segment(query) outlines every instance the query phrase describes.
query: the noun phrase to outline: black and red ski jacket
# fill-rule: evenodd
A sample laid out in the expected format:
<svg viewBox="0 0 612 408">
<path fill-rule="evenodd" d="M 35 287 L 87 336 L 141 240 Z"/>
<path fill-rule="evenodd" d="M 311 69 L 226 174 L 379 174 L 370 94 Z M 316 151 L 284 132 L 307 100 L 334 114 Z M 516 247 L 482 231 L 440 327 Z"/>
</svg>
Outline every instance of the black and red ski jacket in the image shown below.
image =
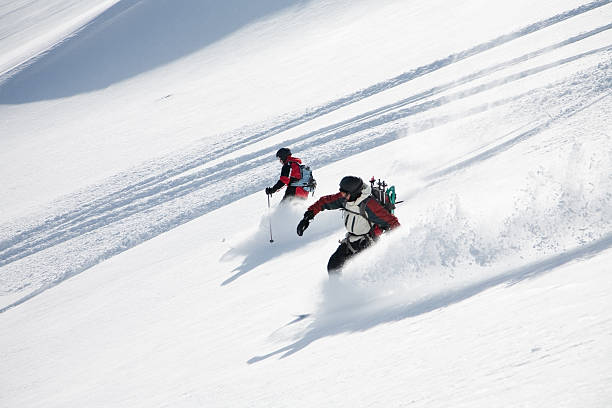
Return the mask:
<svg viewBox="0 0 612 408">
<path fill-rule="evenodd" d="M 301 159 L 289 156 L 281 169 L 280 177 L 276 184 L 272 188 L 274 193 L 287 185 L 287 190 L 284 196 L 295 196 L 307 198 L 309 193 L 301 187 L 291 186 L 290 184 L 301 179 L 301 174 L 299 166 L 302 162 Z"/>
<path fill-rule="evenodd" d="M 324 210 L 342 209 L 351 212 L 356 213 L 362 217 L 365 213 L 365 217 L 372 226 L 371 233 L 376 236 L 380 235 L 384 230 L 393 229 L 400 226 L 398 219 L 392 214 L 387 211 L 377 200 L 370 196 L 364 199 L 362 203 L 350 207 L 357 207 L 353 209 L 347 207 L 348 202 L 341 192 L 331 195 L 323 196 L 308 208 L 315 215 Z M 363 209 L 363 213 L 359 210 Z"/>
</svg>

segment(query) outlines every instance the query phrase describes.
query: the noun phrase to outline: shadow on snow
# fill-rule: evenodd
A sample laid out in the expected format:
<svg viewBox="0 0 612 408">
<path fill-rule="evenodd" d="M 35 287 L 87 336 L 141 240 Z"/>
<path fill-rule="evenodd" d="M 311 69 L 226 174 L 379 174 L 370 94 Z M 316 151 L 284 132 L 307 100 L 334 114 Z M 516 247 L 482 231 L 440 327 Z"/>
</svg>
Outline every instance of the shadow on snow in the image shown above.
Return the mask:
<svg viewBox="0 0 612 408">
<path fill-rule="evenodd" d="M 222 256 L 221 260 L 226 261 L 235 257 L 244 257 L 241 263 L 232 271 L 233 275 L 222 282 L 221 286 L 226 286 L 258 267 L 278 257 L 307 246 L 333 234 L 340 235 L 344 232 L 338 232 L 340 227 L 335 221 L 339 213 L 329 211 L 319 214 L 317 222 L 313 222 L 309 228 L 308 233 L 301 237 L 297 236 L 296 229 L 297 225 L 308 205 L 301 200 L 294 200 L 290 205 L 282 204 L 273 209 L 271 214 L 262 218 L 256 231 Z M 270 235 L 270 218 L 273 223 L 273 243 L 269 243 Z"/>
<path fill-rule="evenodd" d="M 371 309 L 363 313 L 347 311 L 343 314 L 341 310 L 332 316 L 324 314 L 314 314 L 314 321 L 309 325 L 301 338 L 295 342 L 264 355 L 254 357 L 248 360 L 247 364 L 253 364 L 277 355 L 281 358 L 286 358 L 299 351 L 316 341 L 323 338 L 343 333 L 365 331 L 381 324 L 398 321 L 428 313 L 435 310 L 449 306 L 467 299 L 495 286 L 503 284 L 513 285 L 530 278 L 536 277 L 573 261 L 586 259 L 594 256 L 612 247 L 612 233 L 592 243 L 506 272 L 488 279 L 457 290 L 437 294 L 426 299 L 409 305 L 396 305 Z"/>
<path fill-rule="evenodd" d="M 247 2 L 240 0 L 183 0 L 179 1 L 165 0 L 121 0 L 74 34 L 46 52 L 8 73 L 8 78 L 0 87 L 0 104 L 17 104 L 66 97 L 102 89 L 118 82 L 167 64 L 197 51 L 227 36 L 252 22 L 283 9 L 303 2 L 303 0 L 260 0 L 256 2 Z"/>
</svg>

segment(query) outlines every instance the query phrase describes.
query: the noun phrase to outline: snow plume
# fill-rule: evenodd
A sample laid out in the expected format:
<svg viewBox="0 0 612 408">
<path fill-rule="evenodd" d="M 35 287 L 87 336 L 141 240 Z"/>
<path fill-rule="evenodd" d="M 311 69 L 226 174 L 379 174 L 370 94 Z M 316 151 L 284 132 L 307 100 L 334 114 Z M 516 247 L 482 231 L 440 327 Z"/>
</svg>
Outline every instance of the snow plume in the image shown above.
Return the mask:
<svg viewBox="0 0 612 408">
<path fill-rule="evenodd" d="M 612 232 L 612 155 L 610 151 L 595 150 L 579 143 L 575 143 L 566 163 L 556 163 L 557 168 L 540 168 L 532 174 L 523 196 L 516 200 L 516 213 L 507 220 L 501 238 L 504 246 L 523 252 L 535 252 L 546 255 L 564 251 L 576 246 L 588 244 L 599 239 Z M 608 146 L 611 141 L 609 136 L 605 136 L 608 140 Z"/>
<path fill-rule="evenodd" d="M 554 167 L 540 167 L 528 173 L 522 187 L 513 192 L 515 203 L 511 212 L 502 216 L 500 222 L 480 218 L 470 211 L 459 195 L 455 194 L 429 208 L 399 229 L 383 236 L 378 243 L 347 264 L 341 279 L 332 281 L 324 286 L 319 312 L 323 317 L 332 315 L 342 309 L 343 313 L 380 316 L 409 305 L 432 303 L 442 305 L 462 294 L 531 276 L 535 270 L 547 270 L 547 266 L 570 261 L 608 247 L 612 230 L 612 152 L 599 149 L 602 140 L 592 144 L 574 140 L 569 147 L 566 159 L 555 162 Z M 605 138 L 609 146 L 611 141 L 608 135 L 602 134 L 598 138 Z"/>
<path fill-rule="evenodd" d="M 270 250 L 270 236 L 274 241 L 272 247 L 275 252 L 283 253 L 312 241 L 336 231 L 339 227 L 340 223 L 327 222 L 330 217 L 338 216 L 338 213 L 326 212 L 320 213 L 310 224 L 303 236 L 299 237 L 296 232 L 297 225 L 303 217 L 308 205 L 300 200 L 296 200 L 286 203 L 279 203 L 261 214 L 258 224 L 248 232 L 240 235 L 246 237 L 235 244 L 223 259 L 228 259 L 233 255 L 250 255 L 263 249 Z"/>
<path fill-rule="evenodd" d="M 242 264 L 235 270 L 236 274 L 223 282 L 224 285 L 230 283 L 245 273 L 270 260 L 284 255 L 289 252 L 294 251 L 337 231 L 342 224 L 330 219 L 338 216 L 338 213 L 329 211 L 321 213 L 311 222 L 309 227 L 302 237 L 298 236 L 296 232 L 297 225 L 302 218 L 308 204 L 299 199 L 288 202 L 275 204 L 270 209 L 261 214 L 257 225 L 249 231 L 239 235 L 244 237 L 235 244 L 230 244 L 232 248 L 221 257 L 221 261 L 228 261 L 242 258 Z M 272 236 L 273 242 L 269 242 Z"/>
</svg>

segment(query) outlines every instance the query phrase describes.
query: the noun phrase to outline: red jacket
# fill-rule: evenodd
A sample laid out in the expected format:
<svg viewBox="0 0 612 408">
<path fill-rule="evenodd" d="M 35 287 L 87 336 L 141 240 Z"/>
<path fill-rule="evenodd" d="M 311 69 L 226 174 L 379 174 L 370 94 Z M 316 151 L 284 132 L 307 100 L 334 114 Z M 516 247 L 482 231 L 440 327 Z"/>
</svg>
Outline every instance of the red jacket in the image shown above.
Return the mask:
<svg viewBox="0 0 612 408">
<path fill-rule="evenodd" d="M 400 224 L 396 216 L 390 213 L 375 199 L 368 194 L 366 194 L 355 202 L 348 202 L 341 192 L 331 195 L 323 196 L 308 208 L 315 215 L 324 210 L 342 209 L 348 212 L 353 218 L 358 217 L 361 219 L 365 218 L 370 225 L 370 234 L 376 236 L 380 235 L 383 230 L 398 228 Z M 353 228 L 356 226 L 354 222 L 348 223 L 348 217 L 345 221 L 345 226 L 349 232 L 354 233 Z M 366 214 L 364 218 L 362 214 Z"/>
<path fill-rule="evenodd" d="M 299 165 L 301 163 L 301 159 L 289 156 L 281 169 L 280 177 L 276 184 L 272 187 L 274 192 L 275 192 L 284 187 L 287 186 L 287 190 L 284 196 L 295 196 L 307 198 L 309 193 L 301 187 L 297 186 L 290 186 L 291 183 L 300 180 L 301 176 Z"/>
</svg>

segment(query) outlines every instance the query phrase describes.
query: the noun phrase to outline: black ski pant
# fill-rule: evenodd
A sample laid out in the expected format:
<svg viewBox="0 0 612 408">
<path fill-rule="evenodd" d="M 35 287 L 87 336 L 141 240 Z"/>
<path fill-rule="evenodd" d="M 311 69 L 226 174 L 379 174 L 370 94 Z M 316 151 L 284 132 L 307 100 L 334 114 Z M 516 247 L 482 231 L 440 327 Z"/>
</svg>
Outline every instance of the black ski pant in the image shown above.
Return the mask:
<svg viewBox="0 0 612 408">
<path fill-rule="evenodd" d="M 288 186 L 286 191 L 282 199 L 281 198 L 281 203 L 286 203 L 294 199 L 306 200 L 306 197 L 304 197 L 296 195 L 295 189 L 297 188 L 289 186 Z"/>
<path fill-rule="evenodd" d="M 335 276 L 340 274 L 343 266 L 346 261 L 353 256 L 366 248 L 371 244 L 371 240 L 368 238 L 364 238 L 360 240 L 352 243 L 350 243 L 346 240 L 342 241 L 336 250 L 329 259 L 327 267 L 328 274 L 331 276 Z"/>
</svg>

